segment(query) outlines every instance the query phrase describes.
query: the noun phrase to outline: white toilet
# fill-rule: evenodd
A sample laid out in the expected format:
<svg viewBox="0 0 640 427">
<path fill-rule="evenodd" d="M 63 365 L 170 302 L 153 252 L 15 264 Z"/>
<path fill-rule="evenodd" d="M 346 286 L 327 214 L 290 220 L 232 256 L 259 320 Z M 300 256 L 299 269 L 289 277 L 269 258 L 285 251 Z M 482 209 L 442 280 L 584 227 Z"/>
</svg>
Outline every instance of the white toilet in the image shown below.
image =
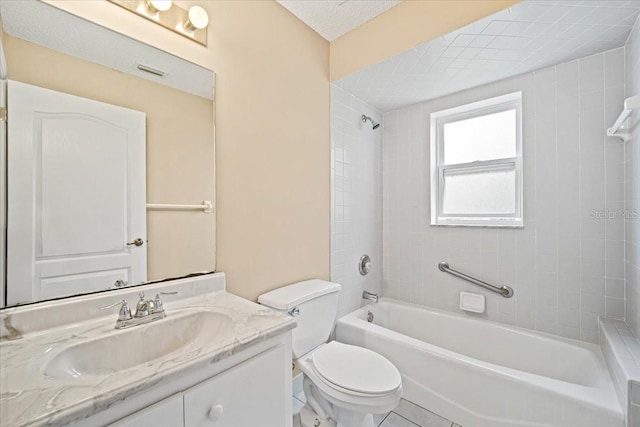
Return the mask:
<svg viewBox="0 0 640 427">
<path fill-rule="evenodd" d="M 258 299 L 261 304 L 296 317 L 298 323 L 293 332 L 293 359 L 304 374 L 303 385 L 307 403 L 300 413 L 300 422 L 303 427 L 374 427 L 372 414 L 389 412 L 396 407 L 402 396 L 401 376 L 396 367 L 384 357 L 371 350 L 334 341 L 326 343 L 336 320 L 340 285 L 322 280 L 309 280 L 280 288 L 262 295 Z"/>
</svg>

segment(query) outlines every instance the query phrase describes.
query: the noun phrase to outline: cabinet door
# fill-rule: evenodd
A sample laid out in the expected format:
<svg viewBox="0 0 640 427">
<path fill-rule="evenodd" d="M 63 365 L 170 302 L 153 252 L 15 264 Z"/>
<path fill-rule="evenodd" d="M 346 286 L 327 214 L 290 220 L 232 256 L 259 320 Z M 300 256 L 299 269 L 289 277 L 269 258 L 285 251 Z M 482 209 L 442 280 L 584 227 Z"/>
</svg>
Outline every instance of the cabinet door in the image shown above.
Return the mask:
<svg viewBox="0 0 640 427">
<path fill-rule="evenodd" d="M 111 424 L 110 427 L 141 427 L 145 426 L 164 427 L 180 427 L 184 425 L 183 412 L 183 397 L 181 393 L 174 395 Z"/>
<path fill-rule="evenodd" d="M 289 425 L 287 406 L 287 400 L 291 397 L 286 395 L 286 381 L 291 381 L 291 377 L 283 374 L 283 362 L 286 358 L 286 347 L 278 346 L 238 365 L 184 392 L 185 427 L 205 426 L 220 427 L 280 427 Z"/>
</svg>

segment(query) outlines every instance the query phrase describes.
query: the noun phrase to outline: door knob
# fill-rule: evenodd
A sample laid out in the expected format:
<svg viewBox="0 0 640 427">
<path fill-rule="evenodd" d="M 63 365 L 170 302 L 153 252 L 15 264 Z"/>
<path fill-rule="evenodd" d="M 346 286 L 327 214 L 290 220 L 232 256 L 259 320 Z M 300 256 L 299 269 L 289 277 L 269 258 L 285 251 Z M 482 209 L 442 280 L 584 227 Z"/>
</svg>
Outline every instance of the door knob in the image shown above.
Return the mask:
<svg viewBox="0 0 640 427">
<path fill-rule="evenodd" d="M 144 242 L 141 238 L 137 238 L 132 242 L 127 243 L 127 246 L 131 246 L 133 245 L 137 246 L 141 246 L 145 243 Z"/>
</svg>

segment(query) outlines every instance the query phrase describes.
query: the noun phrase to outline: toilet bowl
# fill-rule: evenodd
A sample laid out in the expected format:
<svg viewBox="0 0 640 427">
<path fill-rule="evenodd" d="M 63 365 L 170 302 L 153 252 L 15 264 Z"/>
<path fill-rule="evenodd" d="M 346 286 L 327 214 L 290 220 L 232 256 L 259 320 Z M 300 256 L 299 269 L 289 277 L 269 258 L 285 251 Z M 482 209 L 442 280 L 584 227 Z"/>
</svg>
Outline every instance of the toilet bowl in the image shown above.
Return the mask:
<svg viewBox="0 0 640 427">
<path fill-rule="evenodd" d="M 310 354 L 298 359 L 297 363 L 304 375 L 304 389 L 307 401 L 315 413 L 335 421 L 338 427 L 370 427 L 374 425 L 371 414 L 388 412 L 396 407 L 402 395 L 401 377 L 394 365 L 382 356 L 370 350 L 333 341 L 320 346 Z"/>
<path fill-rule="evenodd" d="M 277 289 L 259 297 L 259 303 L 296 317 L 299 325 L 293 331 L 292 347 L 294 361 L 304 375 L 303 385 L 307 403 L 298 416 L 301 427 L 373 427 L 373 414 L 389 412 L 397 406 L 402 395 L 401 374 L 389 360 L 371 350 L 334 341 L 325 343 L 334 325 L 337 311 L 337 297 L 341 285 L 319 280 L 309 280 Z"/>
</svg>

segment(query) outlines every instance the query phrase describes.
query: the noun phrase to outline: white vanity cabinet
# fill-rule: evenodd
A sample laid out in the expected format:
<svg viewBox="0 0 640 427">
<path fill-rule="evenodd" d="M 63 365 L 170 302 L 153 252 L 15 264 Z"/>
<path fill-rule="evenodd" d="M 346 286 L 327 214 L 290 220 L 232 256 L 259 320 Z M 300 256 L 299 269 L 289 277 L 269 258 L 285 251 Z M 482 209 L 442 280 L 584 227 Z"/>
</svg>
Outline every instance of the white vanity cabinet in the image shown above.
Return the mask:
<svg viewBox="0 0 640 427">
<path fill-rule="evenodd" d="M 291 405 L 290 347 L 286 345 L 278 345 L 240 362 L 217 374 L 158 402 L 152 404 L 111 424 L 110 427 L 144 427 L 148 426 L 167 427 L 248 427 L 252 426 L 269 427 L 291 426 L 292 418 Z M 289 365 L 289 372 L 282 368 Z"/>
<path fill-rule="evenodd" d="M 183 398 L 181 392 L 150 406 L 131 415 L 111 425 L 111 427 L 126 427 L 149 426 L 174 426 L 178 427 L 183 425 Z"/>
<path fill-rule="evenodd" d="M 184 392 L 184 427 L 217 426 L 231 427 L 248 426 L 279 427 L 287 424 L 286 415 L 284 408 L 283 392 L 286 388 L 285 381 L 291 382 L 291 378 L 283 376 L 281 370 L 276 369 L 283 357 L 276 348 L 257 356 L 202 383 Z"/>
<path fill-rule="evenodd" d="M 296 319 L 226 292 L 222 272 L 200 277 L 146 285 L 145 290 L 151 295 L 166 292 L 180 293 L 169 304 L 167 318 L 136 327 L 114 330 L 115 315 L 96 318 L 97 307 L 104 307 L 120 300 L 132 300 L 139 289 L 133 288 L 71 298 L 65 303 L 42 303 L 27 307 L 10 308 L 0 313 L 0 323 L 21 332 L 21 339 L 0 340 L 0 410 L 1 426 L 53 425 L 63 427 L 182 427 L 186 426 L 269 427 L 292 427 L 292 332 L 296 325 Z"/>
</svg>

